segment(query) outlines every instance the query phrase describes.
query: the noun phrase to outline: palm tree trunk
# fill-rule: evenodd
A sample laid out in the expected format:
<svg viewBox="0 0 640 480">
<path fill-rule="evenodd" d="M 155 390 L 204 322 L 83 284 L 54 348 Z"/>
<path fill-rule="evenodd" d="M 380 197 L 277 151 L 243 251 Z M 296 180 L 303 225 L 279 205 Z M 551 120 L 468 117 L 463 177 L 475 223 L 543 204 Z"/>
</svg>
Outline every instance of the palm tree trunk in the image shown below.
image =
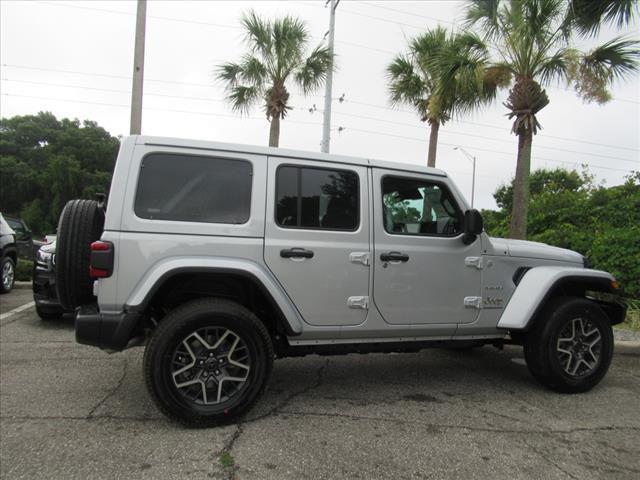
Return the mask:
<svg viewBox="0 0 640 480">
<path fill-rule="evenodd" d="M 280 123 L 280 119 L 279 115 L 274 115 L 271 119 L 270 127 L 269 144 L 270 147 L 278 147 L 279 145 Z"/>
<path fill-rule="evenodd" d="M 531 151 L 533 134 L 531 129 L 526 129 L 518 135 L 518 151 L 516 171 L 514 182 L 512 210 L 512 216 L 510 226 L 510 238 L 519 239 L 526 239 L 527 229 L 527 217 L 529 190 L 529 179 L 531 159 Z"/>
<path fill-rule="evenodd" d="M 439 127 L 440 125 L 438 121 L 433 121 L 429 120 L 430 128 L 430 132 L 428 154 L 428 167 L 435 167 L 436 163 L 436 156 L 438 137 Z"/>
</svg>

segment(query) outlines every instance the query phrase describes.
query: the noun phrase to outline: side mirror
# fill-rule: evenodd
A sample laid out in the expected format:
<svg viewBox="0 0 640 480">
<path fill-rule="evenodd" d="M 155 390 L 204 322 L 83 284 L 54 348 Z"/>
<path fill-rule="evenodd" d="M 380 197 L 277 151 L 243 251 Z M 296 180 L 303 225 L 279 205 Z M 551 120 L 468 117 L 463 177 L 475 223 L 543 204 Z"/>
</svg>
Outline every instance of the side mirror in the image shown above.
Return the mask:
<svg viewBox="0 0 640 480">
<path fill-rule="evenodd" d="M 483 230 L 483 219 L 479 211 L 474 209 L 470 209 L 465 212 L 464 217 L 464 228 L 463 243 L 466 245 L 473 243 L 477 237 L 477 236 L 481 234 Z"/>
</svg>

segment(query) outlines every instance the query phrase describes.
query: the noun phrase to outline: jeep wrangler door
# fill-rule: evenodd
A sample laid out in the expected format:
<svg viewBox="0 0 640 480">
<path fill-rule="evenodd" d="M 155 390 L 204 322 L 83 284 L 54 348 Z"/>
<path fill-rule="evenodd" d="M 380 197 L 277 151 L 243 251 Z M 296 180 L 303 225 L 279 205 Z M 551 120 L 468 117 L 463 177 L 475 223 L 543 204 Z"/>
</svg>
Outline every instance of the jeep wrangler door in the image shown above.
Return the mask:
<svg viewBox="0 0 640 480">
<path fill-rule="evenodd" d="M 448 186 L 445 177 L 398 172 L 391 170 L 373 169 L 374 214 L 373 223 L 375 243 L 372 265 L 374 269 L 374 302 L 385 321 L 391 324 L 456 324 L 473 322 L 477 318 L 479 310 L 471 306 L 465 307 L 465 298 L 481 296 L 481 270 L 466 265 L 466 259 L 481 256 L 481 241 L 480 236 L 468 246 L 462 242 L 464 211 Z"/>
<path fill-rule="evenodd" d="M 264 260 L 281 284 L 307 323 L 318 326 L 358 325 L 365 320 L 369 291 L 369 223 L 366 167 L 302 160 L 292 160 L 269 157 Z"/>
</svg>

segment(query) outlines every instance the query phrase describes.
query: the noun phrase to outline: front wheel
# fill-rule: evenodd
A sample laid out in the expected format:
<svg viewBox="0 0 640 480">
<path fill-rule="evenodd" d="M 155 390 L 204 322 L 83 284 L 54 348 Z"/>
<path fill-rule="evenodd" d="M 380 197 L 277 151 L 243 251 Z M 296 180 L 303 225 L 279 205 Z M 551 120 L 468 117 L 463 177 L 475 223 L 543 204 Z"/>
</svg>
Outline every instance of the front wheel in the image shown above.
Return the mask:
<svg viewBox="0 0 640 480">
<path fill-rule="evenodd" d="M 549 388 L 566 393 L 586 392 L 599 383 L 606 374 L 611 363 L 613 352 L 613 334 L 611 325 L 608 317 L 596 303 L 580 298 L 564 297 L 553 300 L 538 319 L 533 329 L 527 334 L 524 344 L 524 354 L 529 369 L 533 376 Z"/>
<path fill-rule="evenodd" d="M 264 391 L 272 370 L 274 354 L 270 337 L 263 323 L 250 311 L 237 303 L 220 299 L 199 299 L 180 306 L 168 314 L 159 325 L 146 348 L 144 358 L 144 374 L 148 390 L 159 409 L 170 418 L 192 427 L 207 427 L 226 423 L 245 413 Z"/>
</svg>

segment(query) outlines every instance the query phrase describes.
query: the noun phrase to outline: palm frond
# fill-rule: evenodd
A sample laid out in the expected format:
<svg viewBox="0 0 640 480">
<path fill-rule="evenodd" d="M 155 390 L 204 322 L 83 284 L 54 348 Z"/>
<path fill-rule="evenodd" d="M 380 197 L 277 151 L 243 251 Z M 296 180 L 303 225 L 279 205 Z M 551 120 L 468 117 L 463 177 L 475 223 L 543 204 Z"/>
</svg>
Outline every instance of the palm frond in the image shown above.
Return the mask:
<svg viewBox="0 0 640 480">
<path fill-rule="evenodd" d="M 273 45 L 277 68 L 276 67 L 277 76 L 282 79 L 289 75 L 303 60 L 304 51 L 309 39 L 309 35 L 305 24 L 302 20 L 289 16 L 273 21 Z"/>
<path fill-rule="evenodd" d="M 617 37 L 596 48 L 584 57 L 584 64 L 590 68 L 606 67 L 612 79 L 620 78 L 628 74 L 637 72 L 639 67 L 640 53 L 640 42 L 636 40 L 627 39 L 623 37 Z"/>
<path fill-rule="evenodd" d="M 256 86 L 249 86 L 237 85 L 230 89 L 227 98 L 233 110 L 241 113 L 242 114 L 248 114 L 252 106 L 254 106 L 261 97 L 261 90 Z"/>
<path fill-rule="evenodd" d="M 243 83 L 260 87 L 266 82 L 268 72 L 266 66 L 255 56 L 251 54 L 245 54 L 242 59 L 242 63 L 240 65 L 241 71 L 239 75 Z"/>
<path fill-rule="evenodd" d="M 387 75 L 390 98 L 392 104 L 406 103 L 414 105 L 416 101 L 423 99 L 429 92 L 425 80 L 417 73 L 413 63 L 409 57 L 403 55 L 399 55 L 387 66 Z"/>
<path fill-rule="evenodd" d="M 241 18 L 241 24 L 245 30 L 246 36 L 245 40 L 250 49 L 255 53 L 259 53 L 265 59 L 269 58 L 272 53 L 273 33 L 273 28 L 270 22 L 263 19 L 252 10 L 247 13 L 243 14 Z"/>
<path fill-rule="evenodd" d="M 303 64 L 299 68 L 295 74 L 295 80 L 302 89 L 305 94 L 311 93 L 323 84 L 329 71 L 334 69 L 334 60 L 328 48 L 323 46 L 317 46 L 311 53 Z"/>
<path fill-rule="evenodd" d="M 489 37 L 493 37 L 499 31 L 500 27 L 499 11 L 500 7 L 500 0 L 467 0 L 466 9 L 466 26 L 477 26 Z"/>
<path fill-rule="evenodd" d="M 242 72 L 242 68 L 238 63 L 228 62 L 218 66 L 215 71 L 216 79 L 224 83 L 226 88 L 230 89 L 237 85 L 239 79 Z"/>
<path fill-rule="evenodd" d="M 545 84 L 551 83 L 553 81 L 568 77 L 572 67 L 571 63 L 573 50 L 569 49 L 561 49 L 551 56 L 547 57 L 540 61 L 534 73 L 534 76 L 539 77 L 541 82 Z"/>
<path fill-rule="evenodd" d="M 577 29 L 580 34 L 587 36 L 595 36 L 603 24 L 613 24 L 619 28 L 630 23 L 634 15 L 638 15 L 638 4 L 637 0 L 569 0 L 568 17 L 567 21 Z"/>
</svg>

